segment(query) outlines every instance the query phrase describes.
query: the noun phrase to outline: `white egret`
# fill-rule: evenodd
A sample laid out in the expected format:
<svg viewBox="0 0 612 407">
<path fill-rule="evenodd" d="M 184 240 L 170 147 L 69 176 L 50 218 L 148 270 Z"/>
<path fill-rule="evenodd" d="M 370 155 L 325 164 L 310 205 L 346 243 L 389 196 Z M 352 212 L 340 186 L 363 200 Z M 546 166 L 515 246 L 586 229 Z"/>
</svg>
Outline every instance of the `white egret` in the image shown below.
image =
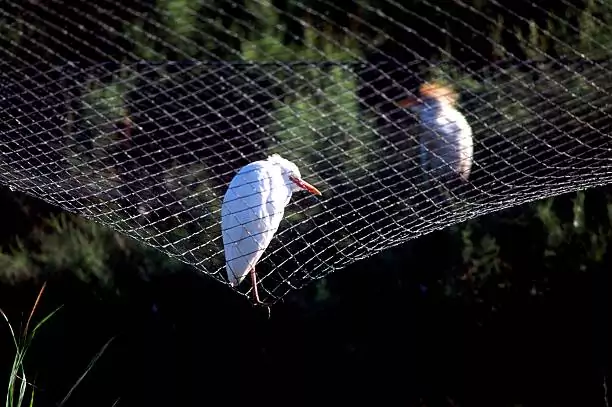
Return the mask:
<svg viewBox="0 0 612 407">
<path fill-rule="evenodd" d="M 226 263 L 226 271 L 231 287 L 239 285 L 250 272 L 255 301 L 261 303 L 258 292 L 255 266 L 270 243 L 279 226 L 284 214 L 284 209 L 289 202 L 293 192 L 304 190 L 316 195 L 322 195 L 319 190 L 302 179 L 299 169 L 295 164 L 275 153 L 266 159 L 253 162 L 241 168 L 232 180 L 225 194 L 221 211 L 221 224 Z"/>
<path fill-rule="evenodd" d="M 463 181 L 467 181 L 471 172 L 473 151 L 472 129 L 464 116 L 456 107 L 458 96 L 454 91 L 447 87 L 436 83 L 423 83 L 419 89 L 420 98 L 408 98 L 399 102 L 399 106 L 411 109 L 417 113 L 425 129 L 420 138 L 420 164 L 423 170 L 427 172 L 430 177 L 446 182 L 459 178 Z"/>
</svg>

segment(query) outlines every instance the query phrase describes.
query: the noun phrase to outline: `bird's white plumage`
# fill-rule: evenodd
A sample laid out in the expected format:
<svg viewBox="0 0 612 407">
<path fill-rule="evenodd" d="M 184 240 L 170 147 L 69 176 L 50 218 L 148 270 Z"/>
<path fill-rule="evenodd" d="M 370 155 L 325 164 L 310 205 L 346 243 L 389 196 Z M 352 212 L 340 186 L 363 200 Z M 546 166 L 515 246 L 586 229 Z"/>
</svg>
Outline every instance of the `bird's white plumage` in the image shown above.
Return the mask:
<svg viewBox="0 0 612 407">
<path fill-rule="evenodd" d="M 253 162 L 241 168 L 232 180 L 224 197 L 221 212 L 221 223 L 226 262 L 226 270 L 229 282 L 233 286 L 239 285 L 260 259 L 277 231 L 284 214 L 285 207 L 289 202 L 293 191 L 299 188 L 289 179 L 290 175 L 301 177 L 297 166 L 289 161 L 275 154 L 264 160 Z"/>
<path fill-rule="evenodd" d="M 432 176 L 439 179 L 446 178 L 453 172 L 459 173 L 462 179 L 467 180 L 470 174 L 472 165 L 473 147 L 472 129 L 464 116 L 450 104 L 430 99 L 424 104 L 416 107 L 425 129 L 421 137 L 421 164 L 426 171 L 431 171 Z"/>
</svg>

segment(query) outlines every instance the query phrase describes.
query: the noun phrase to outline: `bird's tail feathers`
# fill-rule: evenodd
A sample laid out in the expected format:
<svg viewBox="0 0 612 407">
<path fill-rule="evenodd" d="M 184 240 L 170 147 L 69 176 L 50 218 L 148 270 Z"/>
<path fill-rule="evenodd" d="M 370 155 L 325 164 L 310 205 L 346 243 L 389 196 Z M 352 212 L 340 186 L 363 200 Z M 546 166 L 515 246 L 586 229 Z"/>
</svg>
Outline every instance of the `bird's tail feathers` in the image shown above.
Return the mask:
<svg viewBox="0 0 612 407">
<path fill-rule="evenodd" d="M 226 265 L 226 271 L 230 287 L 234 288 L 241 284 L 242 282 L 248 274 L 248 270 L 246 273 L 236 273 L 228 266 L 230 265 Z"/>
<path fill-rule="evenodd" d="M 467 182 L 470 176 L 472 167 L 471 157 L 466 157 L 461 160 L 458 170 L 459 174 L 459 175 L 462 181 Z"/>
<path fill-rule="evenodd" d="M 460 179 L 464 182 L 468 182 L 470 173 L 470 171 L 468 170 L 464 171 L 461 171 L 459 175 L 460 175 Z"/>
</svg>

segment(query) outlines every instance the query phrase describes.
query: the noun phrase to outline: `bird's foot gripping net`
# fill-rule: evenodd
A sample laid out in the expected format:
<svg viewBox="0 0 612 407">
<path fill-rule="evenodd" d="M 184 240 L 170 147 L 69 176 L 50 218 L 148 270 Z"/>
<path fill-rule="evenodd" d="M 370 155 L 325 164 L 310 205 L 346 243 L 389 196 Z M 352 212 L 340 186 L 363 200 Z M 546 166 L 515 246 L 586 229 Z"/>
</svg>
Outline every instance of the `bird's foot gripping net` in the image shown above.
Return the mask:
<svg viewBox="0 0 612 407">
<path fill-rule="evenodd" d="M 222 282 L 227 282 L 220 221 L 222 200 L 231 179 L 242 166 L 276 152 L 297 164 L 303 177 L 320 189 L 323 196 L 295 193 L 276 234 L 256 265 L 261 301 L 274 302 L 313 279 L 419 235 L 501 209 L 565 192 L 611 182 L 612 9 L 608 2 L 554 2 L 545 8 L 528 1 L 448 1 L 443 9 L 428 1 L 396 2 L 392 0 L 339 3 L 324 1 L 181 1 L 114 1 L 14 0 L 0 6 L 0 182 L 126 234 L 188 264 Z M 469 179 L 458 181 L 446 138 L 433 139 L 422 115 L 397 106 L 399 99 L 424 96 L 416 90 L 425 80 L 448 84 L 458 93 L 457 106 L 471 127 L 473 146 Z M 252 291 L 248 279 L 236 289 L 246 295 Z"/>
</svg>

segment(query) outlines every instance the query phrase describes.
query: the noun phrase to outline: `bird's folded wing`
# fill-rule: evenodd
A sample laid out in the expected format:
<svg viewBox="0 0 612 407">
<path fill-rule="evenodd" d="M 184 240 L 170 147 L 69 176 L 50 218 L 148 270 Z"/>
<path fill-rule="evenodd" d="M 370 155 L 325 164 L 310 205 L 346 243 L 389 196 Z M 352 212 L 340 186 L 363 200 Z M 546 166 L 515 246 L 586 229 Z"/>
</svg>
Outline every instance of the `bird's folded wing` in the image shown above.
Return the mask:
<svg viewBox="0 0 612 407">
<path fill-rule="evenodd" d="M 437 152 L 443 157 L 443 161 L 449 164 L 465 178 L 469 175 L 471 168 L 473 149 L 472 131 L 470 125 L 462 114 L 458 111 L 454 109 L 450 109 L 436 119 L 436 126 L 440 129 L 439 133 L 443 134 L 443 139 Z"/>
<path fill-rule="evenodd" d="M 270 212 L 269 199 L 271 191 L 271 175 L 267 168 L 253 164 L 243 168 L 232 181 L 226 193 L 222 207 L 222 233 L 225 250 L 226 264 L 226 269 L 229 281 L 233 285 L 239 284 L 260 259 L 270 242 L 280 223 L 280 219 L 274 211 Z"/>
</svg>

